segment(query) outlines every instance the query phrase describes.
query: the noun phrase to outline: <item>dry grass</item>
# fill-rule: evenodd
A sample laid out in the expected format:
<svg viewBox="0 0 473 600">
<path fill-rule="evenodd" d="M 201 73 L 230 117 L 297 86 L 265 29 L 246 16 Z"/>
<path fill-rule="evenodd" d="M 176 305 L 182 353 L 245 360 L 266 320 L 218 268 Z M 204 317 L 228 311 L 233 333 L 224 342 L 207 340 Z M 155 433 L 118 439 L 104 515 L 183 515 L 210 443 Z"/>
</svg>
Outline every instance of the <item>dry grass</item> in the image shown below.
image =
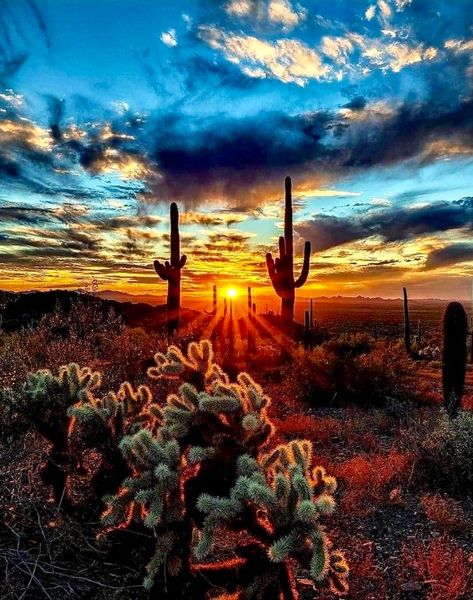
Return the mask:
<svg viewBox="0 0 473 600">
<path fill-rule="evenodd" d="M 457 600 L 470 598 L 473 591 L 471 567 L 473 556 L 468 554 L 446 535 L 440 538 L 430 540 L 427 544 L 417 543 L 413 546 L 404 546 L 402 551 L 403 561 L 400 576 L 401 580 L 419 583 L 426 588 L 425 600 Z"/>
<path fill-rule="evenodd" d="M 421 496 L 420 503 L 429 520 L 433 522 L 437 528 L 444 532 L 459 533 L 469 533 L 472 529 L 472 524 L 465 513 L 460 503 L 452 498 L 437 493 L 431 494 L 426 493 Z"/>
<path fill-rule="evenodd" d="M 385 455 L 376 455 L 368 457 L 359 455 L 347 460 L 340 464 L 334 466 L 331 470 L 339 481 L 343 483 L 343 490 L 341 495 L 340 506 L 341 510 L 348 514 L 355 516 L 364 516 L 370 514 L 375 507 L 388 501 L 399 498 L 402 487 L 406 485 L 409 469 L 412 463 L 412 458 L 408 455 L 393 450 Z"/>
</svg>

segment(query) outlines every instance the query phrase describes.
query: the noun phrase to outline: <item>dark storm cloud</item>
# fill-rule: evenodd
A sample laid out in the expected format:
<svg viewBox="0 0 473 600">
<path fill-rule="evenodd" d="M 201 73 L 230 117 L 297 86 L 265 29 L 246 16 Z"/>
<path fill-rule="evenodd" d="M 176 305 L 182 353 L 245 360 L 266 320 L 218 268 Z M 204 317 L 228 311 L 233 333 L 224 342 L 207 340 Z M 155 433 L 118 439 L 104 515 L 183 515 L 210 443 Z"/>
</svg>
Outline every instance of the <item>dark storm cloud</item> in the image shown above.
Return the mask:
<svg viewBox="0 0 473 600">
<path fill-rule="evenodd" d="M 23 224 L 32 225 L 52 221 L 52 215 L 50 210 L 33 207 L 17 206 L 0 206 L 0 221 L 14 222 Z"/>
<path fill-rule="evenodd" d="M 425 263 L 425 269 L 430 270 L 446 266 L 450 266 L 456 264 L 456 263 L 469 262 L 473 261 L 473 244 L 465 243 L 457 243 L 430 252 Z"/>
<path fill-rule="evenodd" d="M 366 112 L 366 118 L 352 121 L 339 114 L 322 111 L 291 116 L 278 112 L 264 113 L 244 119 L 221 119 L 199 129 L 176 114 L 159 120 L 156 129 L 156 144 L 152 155 L 162 176 L 154 187 L 159 199 L 166 200 L 199 201 L 214 196 L 237 199 L 247 207 L 255 204 L 254 196 L 260 196 L 262 190 L 279 189 L 281 173 L 304 177 L 308 173 L 319 173 L 331 179 L 374 167 L 393 165 L 415 160 L 426 162 L 433 161 L 439 156 L 425 153 L 426 146 L 434 142 L 445 145 L 443 151 L 449 152 L 448 142 L 460 142 L 465 151 L 473 153 L 473 100 L 468 99 L 451 106 L 429 102 L 405 103 L 387 116 L 372 117 Z M 363 115 L 362 102 L 358 98 L 356 111 Z"/>
<path fill-rule="evenodd" d="M 374 236 L 380 236 L 384 242 L 396 242 L 408 240 L 423 235 L 463 228 L 473 229 L 473 198 L 469 197 L 455 202 L 441 202 L 413 208 L 394 207 L 387 210 L 378 210 L 362 215 L 355 215 L 348 217 L 337 217 L 325 214 L 315 215 L 311 220 L 296 224 L 295 229 L 302 238 L 310 240 L 315 251 L 321 251 L 351 242 L 362 240 Z"/>
<path fill-rule="evenodd" d="M 318 178 L 321 184 L 368 169 L 416 161 L 420 163 L 432 162 L 460 144 L 464 152 L 473 154 L 473 100 L 467 99 L 452 106 L 445 106 L 438 102 L 406 103 L 386 115 L 372 117 L 360 98 L 354 98 L 351 109 L 361 116 L 352 121 L 341 114 L 322 110 L 298 115 L 287 115 L 281 112 L 269 112 L 239 119 L 217 117 L 210 121 L 191 120 L 178 113 L 169 113 L 150 121 L 146 130 L 135 136 L 128 135 L 128 122 L 115 123 L 117 130 L 106 135 L 88 134 L 80 139 L 64 140 L 59 118 L 51 124 L 52 150 L 33 146 L 27 127 L 18 127 L 17 134 L 6 140 L 0 152 L 0 175 L 35 192 L 66 195 L 76 199 L 112 195 L 119 198 L 130 198 L 144 192 L 143 198 L 150 202 L 176 200 L 189 205 L 215 198 L 234 200 L 237 207 L 251 208 L 279 193 L 281 177 L 289 173 L 296 179 Z M 153 175 L 149 176 L 144 188 L 137 188 L 137 182 L 108 183 L 105 190 L 88 189 L 82 185 L 73 185 L 68 173 L 77 162 L 93 176 L 108 168 L 110 160 L 119 162 L 133 159 L 147 162 Z M 60 179 L 54 176 L 55 168 L 63 166 L 66 172 Z M 59 105 L 55 103 L 56 116 L 60 117 Z"/>
<path fill-rule="evenodd" d="M 367 105 L 367 101 L 364 97 L 360 96 L 355 96 L 347 103 L 343 106 L 345 108 L 356 111 L 360 111 L 364 109 Z"/>
<path fill-rule="evenodd" d="M 467 52 L 457 56 L 451 51 L 441 65 L 418 65 L 419 80 L 425 88 L 424 100 L 409 98 L 401 105 L 394 104 L 384 114 L 373 114 L 370 101 L 374 95 L 354 93 L 342 112 L 323 110 L 297 114 L 274 111 L 238 118 L 231 118 L 215 110 L 212 117 L 199 117 L 197 111 L 190 116 L 185 100 L 163 103 L 157 111 L 144 119 L 131 114 L 109 116 L 101 122 L 110 128 L 106 138 L 99 133 L 100 124 L 93 116 L 93 126 L 82 128 L 84 135 L 69 138 L 63 125 L 71 119 L 62 100 L 48 98 L 50 108 L 49 131 L 51 148 L 33 146 L 27 128 L 19 127 L 16 136 L 2 141 L 0 152 L 0 176 L 2 180 L 40 194 L 61 195 L 80 200 L 108 197 L 142 199 L 150 203 L 180 201 L 188 207 L 213 199 L 234 202 L 234 210 L 246 211 L 279 196 L 282 176 L 289 174 L 301 183 L 327 185 L 336 179 L 379 167 L 410 164 L 414 166 L 431 162 L 448 154 L 451 147 L 460 147 L 466 155 L 473 155 L 473 101 L 468 90 Z M 270 84 L 244 75 L 237 65 L 199 53 L 194 31 L 184 35 L 186 47 L 182 52 L 179 44 L 161 76 L 174 84 L 174 75 L 184 87 L 184 96 L 190 98 L 232 90 L 244 98 L 247 87 Z M 430 35 L 437 38 L 435 45 L 441 52 L 447 33 L 436 29 L 448 17 L 448 36 L 466 37 L 467 2 L 459 2 L 445 12 L 445 2 L 418 1 L 406 6 L 402 14 L 420 37 L 423 28 L 430 28 Z M 94 187 L 110 166 L 112 150 L 114 161 L 141 160 L 149 170 L 139 181 L 115 183 L 103 179 L 103 188 Z M 214 13 L 226 19 L 221 3 L 203 2 L 205 18 Z M 48 44 L 44 22 L 30 6 L 30 14 Z M 95 109 L 82 99 L 84 122 L 90 122 Z M 145 66 L 153 64 L 154 57 L 146 53 L 139 58 Z M 90 179 L 80 182 L 77 174 L 87 174 Z M 8 117 L 21 124 L 22 114 Z M 356 119 L 344 114 L 348 109 Z M 6 6 L 5 0 L 0 0 L 0 7 Z M 148 75 L 156 80 L 157 72 Z"/>
</svg>

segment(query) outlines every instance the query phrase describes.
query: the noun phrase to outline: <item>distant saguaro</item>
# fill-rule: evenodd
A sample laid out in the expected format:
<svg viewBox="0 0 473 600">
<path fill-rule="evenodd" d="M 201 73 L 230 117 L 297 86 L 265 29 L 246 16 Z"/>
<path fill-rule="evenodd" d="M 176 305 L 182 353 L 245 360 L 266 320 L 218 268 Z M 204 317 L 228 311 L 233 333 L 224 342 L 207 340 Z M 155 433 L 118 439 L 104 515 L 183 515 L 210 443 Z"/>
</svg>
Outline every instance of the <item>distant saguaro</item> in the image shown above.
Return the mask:
<svg viewBox="0 0 473 600">
<path fill-rule="evenodd" d="M 214 316 L 217 315 L 217 287 L 214 283 L 213 288 L 213 307 L 212 312 Z"/>
<path fill-rule="evenodd" d="M 252 291 L 250 286 L 248 286 L 248 314 L 249 318 L 251 316 L 252 304 Z"/>
<path fill-rule="evenodd" d="M 288 322 L 292 322 L 294 318 L 295 294 L 295 289 L 301 287 L 306 283 L 309 271 L 311 245 L 309 241 L 305 241 L 303 265 L 299 278 L 295 281 L 294 274 L 293 227 L 292 188 L 291 178 L 286 176 L 285 183 L 285 203 L 284 236 L 279 237 L 279 258 L 273 259 L 272 254 L 268 253 L 266 257 L 267 268 L 273 286 L 277 294 L 281 299 L 281 315 L 282 319 Z"/>
<path fill-rule="evenodd" d="M 178 329 L 180 320 L 180 303 L 181 281 L 181 271 L 185 264 L 187 259 L 186 255 L 180 255 L 179 215 L 177 205 L 173 202 L 170 206 L 170 253 L 171 251 L 170 261 L 165 261 L 164 264 L 157 260 L 154 261 L 154 267 L 159 277 L 163 280 L 168 282 L 167 307 L 167 321 L 168 333 L 172 334 Z"/>
<path fill-rule="evenodd" d="M 411 339 L 410 328 L 409 311 L 407 290 L 404 286 L 403 291 L 403 295 L 404 317 L 404 341 L 407 354 L 411 354 Z"/>
<path fill-rule="evenodd" d="M 443 328 L 443 345 L 442 378 L 443 387 L 444 405 L 450 417 L 455 417 L 459 411 L 464 391 L 467 351 L 466 345 L 468 325 L 466 313 L 461 303 L 457 302 L 450 302 L 447 307 L 444 315 Z"/>
</svg>

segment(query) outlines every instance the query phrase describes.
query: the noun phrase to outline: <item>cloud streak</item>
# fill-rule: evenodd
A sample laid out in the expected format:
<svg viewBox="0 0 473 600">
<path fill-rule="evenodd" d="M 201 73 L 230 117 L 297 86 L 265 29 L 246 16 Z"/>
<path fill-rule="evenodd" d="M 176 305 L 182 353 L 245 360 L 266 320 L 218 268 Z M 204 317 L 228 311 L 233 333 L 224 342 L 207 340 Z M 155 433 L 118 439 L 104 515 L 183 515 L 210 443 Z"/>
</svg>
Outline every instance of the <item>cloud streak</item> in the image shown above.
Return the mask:
<svg viewBox="0 0 473 600">
<path fill-rule="evenodd" d="M 368 213 L 347 217 L 338 217 L 324 214 L 316 215 L 310 220 L 296 224 L 295 229 L 302 238 L 311 241 L 313 249 L 319 252 L 342 245 L 378 236 L 385 243 L 399 242 L 415 239 L 425 235 L 460 229 L 473 230 L 473 198 L 468 197 L 454 202 L 438 202 L 410 208 L 402 207 L 393 207 L 383 210 L 373 210 Z"/>
</svg>

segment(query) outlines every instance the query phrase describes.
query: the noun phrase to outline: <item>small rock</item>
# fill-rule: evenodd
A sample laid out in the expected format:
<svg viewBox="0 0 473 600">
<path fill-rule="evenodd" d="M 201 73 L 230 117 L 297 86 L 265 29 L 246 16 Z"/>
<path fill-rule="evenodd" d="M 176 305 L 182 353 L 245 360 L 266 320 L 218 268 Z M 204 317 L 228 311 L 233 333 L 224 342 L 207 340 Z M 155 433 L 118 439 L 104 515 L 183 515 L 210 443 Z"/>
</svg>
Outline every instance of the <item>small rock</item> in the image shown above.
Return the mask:
<svg viewBox="0 0 473 600">
<path fill-rule="evenodd" d="M 401 591 L 412 592 L 422 591 L 422 586 L 420 583 L 416 582 L 408 582 L 401 585 Z"/>
</svg>

